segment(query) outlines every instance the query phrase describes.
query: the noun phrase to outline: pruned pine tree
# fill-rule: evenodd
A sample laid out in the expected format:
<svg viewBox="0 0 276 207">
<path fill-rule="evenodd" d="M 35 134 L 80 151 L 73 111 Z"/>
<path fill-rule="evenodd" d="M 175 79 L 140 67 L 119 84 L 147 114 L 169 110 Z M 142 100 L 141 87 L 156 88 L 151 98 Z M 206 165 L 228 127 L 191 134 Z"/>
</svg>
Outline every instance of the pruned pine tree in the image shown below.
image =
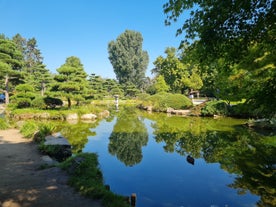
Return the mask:
<svg viewBox="0 0 276 207">
<path fill-rule="evenodd" d="M 80 100 L 84 100 L 84 98 L 86 95 L 88 87 L 87 75 L 79 58 L 77 57 L 72 56 L 67 58 L 65 63 L 61 67 L 57 69 L 58 74 L 54 77 L 55 81 L 56 81 L 52 88 L 52 92 L 53 91 L 59 92 L 62 96 L 67 98 L 68 104 L 68 108 L 72 107 L 71 106 L 71 99 L 76 100 L 78 105 Z"/>
</svg>

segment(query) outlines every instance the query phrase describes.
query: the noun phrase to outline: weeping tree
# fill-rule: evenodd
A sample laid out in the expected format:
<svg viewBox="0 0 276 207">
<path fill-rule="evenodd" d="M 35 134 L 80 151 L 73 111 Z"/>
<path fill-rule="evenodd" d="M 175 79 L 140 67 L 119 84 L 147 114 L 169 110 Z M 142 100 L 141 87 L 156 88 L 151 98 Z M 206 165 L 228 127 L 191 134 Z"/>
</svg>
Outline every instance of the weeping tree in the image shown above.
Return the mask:
<svg viewBox="0 0 276 207">
<path fill-rule="evenodd" d="M 145 74 L 149 61 L 148 53 L 142 50 L 143 37 L 142 37 L 141 33 L 135 31 L 127 30 L 123 33 L 114 41 L 109 42 L 108 47 L 109 59 L 114 69 L 117 78 L 120 84 L 124 84 L 128 82 L 133 83 L 137 88 L 142 87 L 145 80 Z"/>
</svg>

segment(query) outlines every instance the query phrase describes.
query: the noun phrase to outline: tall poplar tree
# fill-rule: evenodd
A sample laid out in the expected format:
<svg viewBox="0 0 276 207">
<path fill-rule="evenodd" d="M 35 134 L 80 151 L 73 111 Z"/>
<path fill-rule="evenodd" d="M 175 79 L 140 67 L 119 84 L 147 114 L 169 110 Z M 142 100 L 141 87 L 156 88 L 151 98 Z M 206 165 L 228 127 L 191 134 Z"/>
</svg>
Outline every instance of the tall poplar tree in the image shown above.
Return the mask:
<svg viewBox="0 0 276 207">
<path fill-rule="evenodd" d="M 135 31 L 127 30 L 119 36 L 115 41 L 111 41 L 108 45 L 109 59 L 114 69 L 117 78 L 120 84 L 124 84 L 130 82 L 137 87 L 141 87 L 145 80 L 145 74 L 149 61 L 148 53 L 142 50 L 143 37 L 142 37 L 141 33 Z"/>
</svg>

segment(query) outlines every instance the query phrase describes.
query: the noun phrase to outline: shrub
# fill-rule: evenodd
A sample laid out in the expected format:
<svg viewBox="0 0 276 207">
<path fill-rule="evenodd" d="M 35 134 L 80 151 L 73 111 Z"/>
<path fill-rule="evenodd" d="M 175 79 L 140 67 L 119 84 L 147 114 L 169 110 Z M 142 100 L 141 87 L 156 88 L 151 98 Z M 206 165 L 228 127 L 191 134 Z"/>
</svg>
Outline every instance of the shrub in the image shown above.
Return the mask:
<svg viewBox="0 0 276 207">
<path fill-rule="evenodd" d="M 188 108 L 192 106 L 192 103 L 190 99 L 183 95 L 179 94 L 161 93 L 157 93 L 159 94 L 156 94 L 147 98 L 144 98 L 142 105 L 147 106 L 147 105 L 151 105 L 153 106 L 153 110 L 158 111 L 166 111 L 167 108 L 182 109 Z"/>
<path fill-rule="evenodd" d="M 211 102 L 207 102 L 205 106 L 201 109 L 201 115 L 203 116 L 207 116 L 220 115 L 225 116 L 229 114 L 229 105 L 223 101 L 209 101 Z"/>
<path fill-rule="evenodd" d="M 33 138 L 35 134 L 38 130 L 38 126 L 35 121 L 26 121 L 23 125 L 20 130 L 20 133 L 26 138 Z"/>
<path fill-rule="evenodd" d="M 46 97 L 45 96 L 44 101 L 47 107 L 51 108 L 55 108 L 57 106 L 62 106 L 63 104 L 62 100 L 57 98 L 50 97 Z"/>
<path fill-rule="evenodd" d="M 17 107 L 18 108 L 27 108 L 31 106 L 31 99 L 27 98 L 18 98 L 16 99 Z"/>
<path fill-rule="evenodd" d="M 31 106 L 33 107 L 41 109 L 45 109 L 47 105 L 46 104 L 43 97 L 41 96 L 36 97 L 33 101 L 32 99 Z"/>
<path fill-rule="evenodd" d="M 0 130 L 4 130 L 9 128 L 9 125 L 6 119 L 4 118 L 0 118 Z"/>
<path fill-rule="evenodd" d="M 45 141 L 45 137 L 49 135 L 53 134 L 54 131 L 55 133 L 56 127 L 57 126 L 51 123 L 43 123 L 38 126 L 38 132 L 34 134 L 34 138 L 33 136 L 35 142 L 40 143 Z"/>
</svg>

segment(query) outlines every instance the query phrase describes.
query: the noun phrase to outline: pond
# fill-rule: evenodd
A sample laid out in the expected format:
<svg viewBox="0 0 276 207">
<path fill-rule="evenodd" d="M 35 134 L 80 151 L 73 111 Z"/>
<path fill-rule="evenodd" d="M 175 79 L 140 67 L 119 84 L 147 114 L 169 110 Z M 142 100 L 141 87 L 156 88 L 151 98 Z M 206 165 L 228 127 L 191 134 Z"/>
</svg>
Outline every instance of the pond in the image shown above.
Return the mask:
<svg viewBox="0 0 276 207">
<path fill-rule="evenodd" d="M 71 141 L 75 151 L 94 152 L 98 154 L 100 166 L 104 176 L 105 183 L 110 185 L 112 191 L 119 194 L 129 196 L 134 192 L 137 196 L 137 207 L 225 207 L 276 206 L 276 135 L 270 132 L 265 135 L 257 133 L 242 126 L 245 120 L 226 118 L 215 119 L 211 118 L 185 117 L 169 116 L 165 114 L 150 114 L 128 108 L 119 111 L 109 118 L 95 123 L 86 123 L 71 125 L 62 129 L 61 133 Z"/>
</svg>

